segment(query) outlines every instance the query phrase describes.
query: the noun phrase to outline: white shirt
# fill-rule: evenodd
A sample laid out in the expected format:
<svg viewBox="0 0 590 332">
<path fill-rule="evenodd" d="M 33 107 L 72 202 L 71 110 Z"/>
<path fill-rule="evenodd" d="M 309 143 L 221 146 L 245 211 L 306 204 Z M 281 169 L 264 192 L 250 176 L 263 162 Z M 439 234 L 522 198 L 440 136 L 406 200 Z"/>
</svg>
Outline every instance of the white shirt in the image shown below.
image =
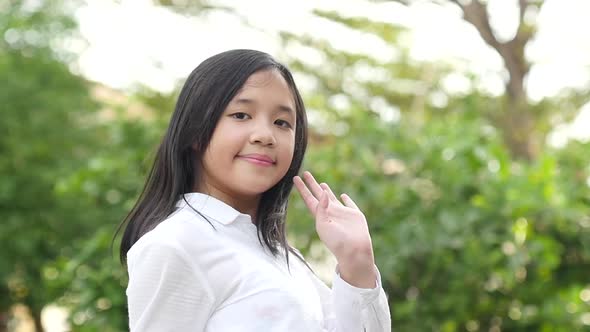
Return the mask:
<svg viewBox="0 0 590 332">
<path fill-rule="evenodd" d="M 256 228 L 249 215 L 243 214 L 213 197 L 197 193 L 184 194 L 190 205 L 208 218 L 213 227 L 181 199 L 175 212 L 151 231 L 142 236 L 127 253 L 129 280 L 127 290 L 130 330 L 146 332 L 185 331 L 205 331 L 209 332 L 228 331 L 303 331 L 307 332 L 324 331 L 367 331 L 374 332 L 391 331 L 391 322 L 388 303 L 378 274 L 375 289 L 359 289 L 348 284 L 335 273 L 332 290 L 322 282 L 294 255 L 289 255 L 290 273 L 287 267 L 284 256 L 274 257 L 259 242 Z"/>
</svg>

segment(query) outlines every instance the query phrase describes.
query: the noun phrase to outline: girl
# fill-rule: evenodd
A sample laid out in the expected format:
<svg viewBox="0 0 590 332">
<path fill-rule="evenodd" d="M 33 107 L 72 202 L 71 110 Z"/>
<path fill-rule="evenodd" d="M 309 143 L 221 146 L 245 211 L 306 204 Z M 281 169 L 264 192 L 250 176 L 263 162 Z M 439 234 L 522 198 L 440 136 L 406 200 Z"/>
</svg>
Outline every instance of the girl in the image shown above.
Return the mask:
<svg viewBox="0 0 590 332">
<path fill-rule="evenodd" d="M 374 260 L 371 241 L 364 215 L 346 194 L 337 199 L 327 184 L 318 184 L 309 171 L 298 177 L 307 143 L 307 125 L 303 101 L 288 69 L 267 54 L 252 50 L 232 50 L 208 58 L 192 72 L 181 91 L 176 107 L 141 196 L 127 218 L 121 246 L 121 259 L 128 267 L 129 281 L 127 292 L 130 330 L 138 331 L 390 331 L 390 319 L 387 301 Z M 287 243 L 285 221 L 288 198 L 294 184 L 315 219 L 316 229 L 321 240 L 335 256 L 338 263 L 331 290 L 316 277 L 298 252 Z"/>
</svg>

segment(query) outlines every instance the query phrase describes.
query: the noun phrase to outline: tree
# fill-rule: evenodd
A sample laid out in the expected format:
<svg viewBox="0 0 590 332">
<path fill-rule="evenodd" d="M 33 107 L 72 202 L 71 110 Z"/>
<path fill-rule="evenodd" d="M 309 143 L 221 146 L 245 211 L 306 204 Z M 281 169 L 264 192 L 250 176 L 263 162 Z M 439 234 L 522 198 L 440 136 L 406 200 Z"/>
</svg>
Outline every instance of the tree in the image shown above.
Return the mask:
<svg viewBox="0 0 590 332">
<path fill-rule="evenodd" d="M 528 105 L 527 98 L 524 86 L 525 78 L 531 68 L 525 57 L 525 48 L 535 33 L 535 26 L 525 20 L 525 12 L 532 10 L 539 11 L 542 1 L 519 0 L 519 20 L 518 27 L 514 36 L 510 41 L 502 42 L 495 36 L 489 21 L 485 3 L 476 0 L 463 4 L 458 0 L 451 0 L 463 10 L 465 20 L 473 25 L 477 30 L 485 43 L 492 47 L 501 57 L 509 74 L 506 84 L 506 93 L 507 105 L 503 113 L 497 117 L 497 122 L 503 133 L 507 144 L 514 156 L 532 160 L 538 155 L 540 144 L 533 111 Z"/>
<path fill-rule="evenodd" d="M 500 111 L 490 114 L 494 125 L 501 130 L 505 141 L 513 156 L 527 160 L 532 160 L 536 158 L 543 148 L 545 136 L 548 132 L 547 122 L 549 117 L 545 114 L 540 114 L 539 109 L 534 107 L 528 100 L 525 85 L 525 81 L 531 67 L 530 61 L 526 58 L 525 51 L 528 44 L 534 39 L 537 29 L 535 21 L 526 18 L 528 13 L 538 13 L 543 8 L 544 0 L 518 0 L 518 26 L 513 37 L 509 40 L 503 41 L 497 37 L 489 19 L 487 1 L 475 0 L 464 1 L 460 0 L 428 0 L 440 5 L 454 4 L 462 10 L 464 20 L 470 24 L 479 34 L 484 42 L 500 56 L 505 66 L 508 76 L 505 82 L 505 100 Z M 408 5 L 417 1 L 411 0 L 392 0 Z M 572 111 L 577 111 L 583 104 L 578 104 Z"/>
<path fill-rule="evenodd" d="M 66 4 L 56 1 L 44 2 L 10 1 L 0 14 L 0 56 L 0 102 L 2 110 L 0 129 L 4 134 L 0 142 L 0 171 L 3 175 L 0 180 L 0 240 L 3 244 L 0 265 L 0 317 L 7 318 L 11 306 L 16 303 L 23 303 L 29 308 L 37 330 L 42 332 L 41 313 L 43 307 L 58 298 L 63 290 L 48 291 L 46 279 L 53 277 L 53 271 L 45 268 L 51 261 L 71 250 L 72 238 L 93 232 L 92 224 L 80 222 L 79 217 L 84 212 L 75 200 L 64 200 L 60 193 L 59 183 L 77 169 L 84 168 L 96 145 L 92 122 L 97 104 L 90 98 L 87 81 L 69 71 L 69 65 L 74 56 L 61 46 L 75 36 L 74 23 L 69 16 Z M 69 1 L 68 6 L 76 4 Z"/>
<path fill-rule="evenodd" d="M 556 109 L 577 110 L 580 104 L 575 94 L 531 104 L 521 95 L 527 117 L 534 121 L 536 132 L 526 131 L 521 150 L 509 137 L 519 134 L 521 123 L 507 125 L 506 121 L 520 117 L 519 110 L 496 111 L 505 107 L 512 96 L 497 98 L 475 90 L 463 96 L 449 93 L 438 82 L 454 69 L 445 64 L 420 63 L 407 57 L 399 38 L 404 29 L 388 22 L 375 22 L 363 17 L 343 17 L 336 12 L 316 11 L 318 15 L 353 31 L 375 36 L 396 48 L 399 56 L 392 62 L 383 62 L 366 53 L 337 50 L 322 38 L 284 33 L 284 57 L 299 73 L 315 83 L 304 97 L 314 121 L 315 136 L 306 163 L 320 178 L 354 197 L 365 210 L 373 234 L 377 260 L 391 303 L 394 325 L 398 331 L 467 331 L 488 330 L 519 331 L 556 331 L 587 330 L 588 290 L 584 275 L 590 261 L 586 250 L 590 236 L 586 219 L 589 187 L 579 183 L 589 175 L 583 161 L 589 157 L 579 152 L 588 144 L 572 143 L 561 151 L 542 145 L 540 138 L 553 128 L 548 120 Z M 294 51 L 303 47 L 313 50 L 326 60 L 319 65 L 301 60 Z M 296 207 L 289 224 L 296 233 L 312 235 Z M 539 150 L 528 149 L 533 140 Z M 372 75 L 355 75 L 363 71 Z"/>
<path fill-rule="evenodd" d="M 57 256 L 46 268 L 53 272 L 51 279 L 45 280 L 49 290 L 60 290 L 61 294 L 57 302 L 70 310 L 69 323 L 75 331 L 123 331 L 128 329 L 125 289 L 127 282 L 127 272 L 118 259 L 119 237 L 113 238 L 118 225 L 130 210 L 141 190 L 145 176 L 149 170 L 155 147 L 163 132 L 175 100 L 173 95 L 164 95 L 141 88 L 131 97 L 102 87 L 101 99 L 103 124 L 96 129 L 100 135 L 94 143 L 96 147 L 92 156 L 88 158 L 86 167 L 81 167 L 73 171 L 61 181 L 59 186 L 62 199 L 75 202 L 80 215 L 79 223 L 92 225 L 92 233 L 75 236 L 69 246 L 70 250 Z M 123 99 L 122 103 L 112 101 Z"/>
</svg>

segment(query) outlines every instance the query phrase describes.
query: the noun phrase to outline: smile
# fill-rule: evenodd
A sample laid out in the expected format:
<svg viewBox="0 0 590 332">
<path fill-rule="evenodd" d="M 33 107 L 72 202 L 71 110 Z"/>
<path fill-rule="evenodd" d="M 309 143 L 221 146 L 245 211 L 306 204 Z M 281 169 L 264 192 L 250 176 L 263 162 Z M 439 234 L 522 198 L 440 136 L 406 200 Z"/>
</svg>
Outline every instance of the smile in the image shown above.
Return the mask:
<svg viewBox="0 0 590 332">
<path fill-rule="evenodd" d="M 256 165 L 263 166 L 273 166 L 275 163 L 272 159 L 266 156 L 260 155 L 245 155 L 243 156 L 237 156 L 237 158 L 251 163 Z"/>
</svg>

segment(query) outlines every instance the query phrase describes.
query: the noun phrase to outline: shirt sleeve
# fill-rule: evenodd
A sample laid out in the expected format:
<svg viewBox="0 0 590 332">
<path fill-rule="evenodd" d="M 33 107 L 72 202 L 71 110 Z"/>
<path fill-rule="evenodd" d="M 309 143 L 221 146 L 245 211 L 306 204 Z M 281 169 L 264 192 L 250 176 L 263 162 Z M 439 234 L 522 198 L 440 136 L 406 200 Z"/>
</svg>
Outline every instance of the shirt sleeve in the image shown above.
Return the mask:
<svg viewBox="0 0 590 332">
<path fill-rule="evenodd" d="M 326 331 L 333 332 L 391 332 L 391 320 L 389 307 L 387 297 L 381 285 L 381 277 L 379 272 L 376 267 L 377 274 L 376 287 L 372 289 L 366 289 L 354 287 L 342 279 L 337 271 L 334 274 L 332 289 L 328 288 L 324 283 L 314 276 L 315 284 L 321 299 L 324 316 L 324 327 Z"/>
<path fill-rule="evenodd" d="M 206 280 L 205 276 L 191 261 L 183 250 L 167 244 L 155 243 L 149 243 L 138 248 L 128 255 L 129 284 L 126 291 L 128 300 L 129 322 L 130 331 L 154 332 L 177 331 L 203 331 L 213 308 L 214 298 L 213 293 Z"/>
</svg>

